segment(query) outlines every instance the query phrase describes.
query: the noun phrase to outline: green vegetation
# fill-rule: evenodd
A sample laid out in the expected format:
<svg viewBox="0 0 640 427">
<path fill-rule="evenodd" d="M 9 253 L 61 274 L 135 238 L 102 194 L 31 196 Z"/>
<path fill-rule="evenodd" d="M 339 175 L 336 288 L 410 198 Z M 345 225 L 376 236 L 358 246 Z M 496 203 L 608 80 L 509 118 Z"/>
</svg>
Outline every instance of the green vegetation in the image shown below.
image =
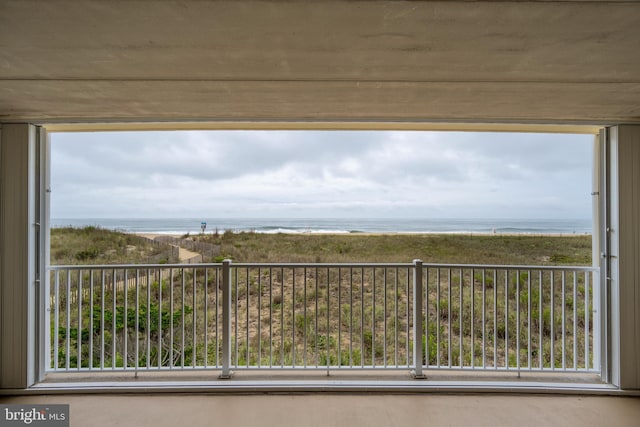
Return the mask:
<svg viewBox="0 0 640 427">
<path fill-rule="evenodd" d="M 67 330 L 66 294 L 62 294 L 58 302 L 59 315 L 57 365 L 60 369 L 67 365 L 71 368 L 108 367 L 119 368 L 126 367 L 165 366 L 172 366 L 185 363 L 190 365 L 192 353 L 184 335 L 180 333 L 183 325 L 193 325 L 192 307 L 186 304 L 182 306 L 159 298 L 160 287 L 157 282 L 152 283 L 147 297 L 146 285 L 142 292 L 134 287 L 128 287 L 125 304 L 124 286 L 113 287 L 111 281 L 102 295 L 97 292 L 99 286 L 83 291 L 80 305 L 76 294 L 71 294 L 68 335 Z M 55 337 L 55 323 L 51 322 L 51 337 Z M 140 301 L 137 312 L 133 303 L 137 297 Z M 99 283 L 99 275 L 94 273 L 93 281 Z M 166 278 L 162 283 L 166 293 L 168 285 Z M 86 276 L 83 281 L 89 282 L 90 277 Z M 54 355 L 51 360 L 54 365 L 56 360 Z M 187 295 L 177 294 L 181 299 Z M 66 285 L 63 278 L 62 287 Z M 183 343 L 185 350 L 184 354 L 182 350 Z M 176 284 L 180 280 L 176 276 Z"/>
<path fill-rule="evenodd" d="M 521 265 L 589 265 L 591 261 L 591 237 L 587 235 L 566 236 L 492 235 L 422 235 L 404 234 L 370 235 L 360 234 L 334 235 L 235 233 L 228 231 L 222 234 L 194 235 L 188 237 L 197 242 L 211 243 L 220 247 L 219 253 L 211 257 L 207 252 L 208 262 L 220 262 L 227 257 L 237 262 L 410 262 L 414 259 L 421 259 L 426 263 Z M 53 265 L 70 264 L 98 264 L 175 262 L 168 245 L 162 245 L 136 235 L 107 230 L 95 227 L 75 228 L 53 228 L 51 235 L 51 259 Z"/>
<path fill-rule="evenodd" d="M 226 232 L 221 235 L 192 236 L 192 238 L 219 245 L 221 254 L 214 261 L 218 262 L 227 257 L 236 262 L 410 262 L 414 259 L 421 259 L 425 262 L 479 264 L 518 265 L 589 265 L 591 261 L 591 235 L 568 236 L 490 235 L 418 235 L 404 234 L 370 235 L 357 234 L 343 235 L 311 235 L 243 233 Z"/>
<path fill-rule="evenodd" d="M 232 361 L 238 365 L 390 365 L 408 366 L 412 349 L 412 272 L 407 269 L 358 268 L 349 269 L 307 268 L 240 268 L 232 270 Z M 221 356 L 221 271 L 217 268 L 204 269 L 195 265 L 181 269 L 150 269 L 64 273 L 58 277 L 59 298 L 52 298 L 52 317 L 58 308 L 58 367 L 97 366 L 120 367 L 217 365 Z M 584 366 L 592 337 L 585 335 L 585 325 L 593 332 L 591 310 L 593 281 L 587 282 L 585 274 L 495 270 L 491 269 L 431 269 L 425 276 L 425 364 L 525 366 L 530 358 L 533 367 L 562 367 L 563 359 L 567 366 Z M 408 262 L 419 257 L 425 262 L 518 265 L 589 265 L 591 258 L 591 236 L 359 235 L 275 235 L 227 232 L 223 234 L 190 237 L 220 246 L 220 251 L 210 262 L 230 258 L 235 262 Z M 120 253 L 119 262 L 143 262 L 150 249 L 133 236 L 101 230 L 69 229 L 56 232 L 56 251 L 67 247 L 69 260 L 77 264 L 98 264 Z M 562 356 L 563 341 L 567 352 Z"/>
<path fill-rule="evenodd" d="M 159 263 L 176 262 L 177 258 L 169 245 L 158 244 L 137 235 L 108 230 L 97 227 L 90 226 L 81 228 L 66 227 L 62 228 L 52 228 L 51 233 L 51 245 L 50 252 L 52 265 L 101 264 L 142 263 Z"/>
</svg>

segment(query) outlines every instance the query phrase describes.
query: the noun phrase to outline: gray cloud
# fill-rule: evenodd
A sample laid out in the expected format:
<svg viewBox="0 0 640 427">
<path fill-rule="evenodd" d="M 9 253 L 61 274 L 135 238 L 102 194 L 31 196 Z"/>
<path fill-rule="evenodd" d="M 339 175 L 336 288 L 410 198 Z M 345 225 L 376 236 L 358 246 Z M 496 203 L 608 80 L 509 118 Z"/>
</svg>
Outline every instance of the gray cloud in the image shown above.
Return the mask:
<svg viewBox="0 0 640 427">
<path fill-rule="evenodd" d="M 580 135 L 484 133 L 313 131 L 194 131 L 190 132 L 129 132 L 52 134 L 52 217 L 159 217 L 240 216 L 244 217 L 279 216 L 343 216 L 516 217 L 585 218 L 590 216 L 590 185 L 592 137 Z"/>
</svg>

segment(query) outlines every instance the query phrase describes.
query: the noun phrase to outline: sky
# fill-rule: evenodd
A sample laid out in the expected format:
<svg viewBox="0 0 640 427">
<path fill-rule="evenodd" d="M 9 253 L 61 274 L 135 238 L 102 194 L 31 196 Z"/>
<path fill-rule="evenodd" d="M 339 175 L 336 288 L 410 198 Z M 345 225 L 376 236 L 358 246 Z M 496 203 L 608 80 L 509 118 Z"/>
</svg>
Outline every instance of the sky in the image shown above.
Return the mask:
<svg viewBox="0 0 640 427">
<path fill-rule="evenodd" d="M 587 219 L 591 217 L 591 182 L 593 135 L 584 135 L 401 131 L 165 131 L 159 132 L 52 133 L 51 188 L 51 218 L 448 218 Z"/>
</svg>

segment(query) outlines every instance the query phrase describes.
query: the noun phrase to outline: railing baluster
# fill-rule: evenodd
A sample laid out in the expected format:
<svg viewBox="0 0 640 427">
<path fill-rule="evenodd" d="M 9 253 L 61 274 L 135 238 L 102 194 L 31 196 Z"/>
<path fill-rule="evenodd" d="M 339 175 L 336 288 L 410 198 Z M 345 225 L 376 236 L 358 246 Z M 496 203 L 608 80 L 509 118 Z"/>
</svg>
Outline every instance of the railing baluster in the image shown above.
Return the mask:
<svg viewBox="0 0 640 427">
<path fill-rule="evenodd" d="M 459 343 L 459 356 L 458 360 L 460 368 L 463 368 L 464 354 L 464 350 L 463 346 L 464 342 L 463 337 L 463 329 L 464 307 L 463 303 L 464 273 L 462 267 L 459 270 L 459 296 L 458 315 L 459 331 L 458 335 Z"/>
<path fill-rule="evenodd" d="M 518 379 L 520 376 L 520 270 L 516 270 L 516 363 L 516 367 L 518 374 Z"/>
<path fill-rule="evenodd" d="M 574 271 L 573 276 L 573 287 L 572 291 L 573 297 L 573 315 L 572 319 L 573 333 L 573 358 L 572 356 L 573 364 L 573 370 L 577 370 L 578 366 L 577 362 L 578 360 L 577 345 L 578 338 L 577 333 L 577 306 L 578 302 L 577 295 L 578 273 Z"/>
<path fill-rule="evenodd" d="M 215 308 L 214 312 L 215 316 L 215 320 L 214 324 L 215 328 L 215 366 L 218 367 L 220 366 L 220 339 L 219 335 L 220 321 L 220 315 L 219 311 L 220 301 L 219 295 L 220 283 L 220 276 L 221 272 L 220 268 L 216 266 L 214 269 L 215 275 Z"/>
<path fill-rule="evenodd" d="M 505 333 L 505 337 L 504 341 L 505 345 L 504 354 L 505 352 L 505 368 L 510 369 L 509 352 L 509 299 L 509 291 L 508 293 L 509 285 L 509 270 L 505 270 L 505 307 L 504 311 Z"/>
<path fill-rule="evenodd" d="M 197 271 L 195 266 L 192 271 L 192 323 L 193 321 L 192 330 L 192 368 L 195 368 L 197 365 L 197 313 L 197 303 L 196 299 L 197 293 Z"/>
<path fill-rule="evenodd" d="M 565 284 L 565 280 L 566 276 L 563 270 L 561 278 L 561 297 L 562 311 L 561 309 L 562 317 L 561 325 L 562 329 L 562 369 L 565 370 L 566 368 L 566 330 L 565 321 L 566 315 L 565 311 L 566 299 Z"/>
<path fill-rule="evenodd" d="M 54 289 L 54 305 L 55 303 L 54 312 L 54 369 L 56 372 L 59 368 L 59 343 L 60 337 L 59 333 L 60 305 L 60 300 L 59 271 L 55 270 Z"/>
<path fill-rule="evenodd" d="M 66 347 L 65 358 L 65 369 L 66 371 L 70 370 L 70 351 L 71 353 L 70 344 L 70 336 L 71 328 L 70 324 L 71 312 L 71 280 L 71 270 L 67 271 L 65 292 L 66 296 L 66 303 L 65 316 L 66 326 L 65 343 Z"/>
<path fill-rule="evenodd" d="M 280 289 L 281 293 L 280 294 L 281 298 L 280 311 L 280 328 L 281 332 L 280 349 L 280 353 L 281 367 L 284 367 L 284 331 L 285 327 L 284 308 L 284 268 L 280 269 L 281 282 Z"/>
<path fill-rule="evenodd" d="M 590 356 L 589 352 L 590 334 L 589 322 L 590 312 L 590 298 L 589 298 L 591 282 L 589 273 L 585 271 L 585 306 L 584 310 L 585 314 L 585 369 L 589 371 L 590 365 Z"/>
<path fill-rule="evenodd" d="M 497 313 L 497 302 L 498 296 L 497 289 L 498 285 L 497 278 L 497 270 L 493 268 L 493 364 L 494 369 L 498 369 L 498 359 L 497 355 L 498 353 L 497 346 L 498 336 Z"/>
<path fill-rule="evenodd" d="M 371 333 L 371 364 L 374 368 L 376 364 L 375 359 L 375 339 L 376 327 L 375 329 L 376 323 L 375 319 L 376 317 L 376 272 L 375 267 L 372 270 L 372 310 Z"/>
<path fill-rule="evenodd" d="M 316 266 L 315 285 L 315 290 L 316 294 L 315 301 L 316 308 L 315 315 L 315 345 L 314 354 L 316 369 L 320 364 L 320 354 L 318 344 L 318 302 L 319 298 L 318 289 L 318 269 Z M 329 364 L 329 322 L 329 296 L 331 292 L 329 288 L 329 269 L 327 269 L 327 367 Z M 327 369 L 327 374 L 329 372 Z"/>
<path fill-rule="evenodd" d="M 318 270 L 316 267 L 315 272 L 315 281 L 314 279 L 315 287 L 315 313 L 314 317 L 315 337 L 316 337 L 315 342 L 315 366 L 318 367 L 320 363 L 319 346 L 318 333 L 319 327 L 318 323 L 319 295 Z M 306 290 L 306 283 L 305 288 Z M 306 314 L 305 317 L 306 320 Z"/>
<path fill-rule="evenodd" d="M 424 289 L 423 295 L 425 295 L 425 300 L 423 308 L 424 312 L 423 318 L 424 322 L 425 335 L 424 343 L 424 352 L 425 366 L 427 369 L 430 364 L 429 344 L 431 341 L 429 325 L 429 312 L 430 308 L 429 303 L 429 269 L 423 267 L 423 274 L 427 277 L 423 277 Z M 385 344 L 386 346 L 386 339 Z"/>
<path fill-rule="evenodd" d="M 482 288 L 482 367 L 486 369 L 486 309 L 486 270 L 482 268 L 482 279 L 481 284 Z"/>
<path fill-rule="evenodd" d="M 268 271 L 269 277 L 269 296 L 270 300 L 269 305 L 269 367 L 273 366 L 273 302 L 273 289 L 272 270 L 271 266 Z"/>
<path fill-rule="evenodd" d="M 553 270 L 550 273 L 551 277 L 550 290 L 550 300 L 551 308 L 550 312 L 551 316 L 550 321 L 550 330 L 551 328 L 550 337 L 550 349 L 551 365 L 551 369 L 554 370 L 555 368 L 555 354 L 554 356 L 555 338 L 555 306 L 554 285 L 555 279 Z"/>
<path fill-rule="evenodd" d="M 142 275 L 142 281 L 141 285 L 146 287 L 146 321 L 143 317 L 144 327 L 144 332 L 143 339 L 145 343 L 144 352 L 146 353 L 144 366 L 148 371 L 151 367 L 150 362 L 150 349 L 151 345 L 150 336 L 150 327 L 151 323 L 150 312 L 151 303 L 150 302 L 151 283 L 150 274 L 150 268 L 146 268 L 146 275 Z"/>
<path fill-rule="evenodd" d="M 112 291 L 112 368 L 117 368 L 117 352 L 116 343 L 117 331 L 116 327 L 117 321 L 117 270 L 114 268 L 112 271 L 111 283 Z"/>
<path fill-rule="evenodd" d="M 544 367 L 544 362 L 543 355 L 544 351 L 543 332 L 544 327 L 543 306 L 543 300 L 544 296 L 543 289 L 543 272 L 544 271 L 540 270 L 538 283 L 539 289 L 539 307 L 538 318 L 539 340 L 538 344 L 539 362 L 539 368 L 542 370 Z"/>
<path fill-rule="evenodd" d="M 235 296 L 234 325 L 234 342 L 235 364 L 237 368 L 239 365 L 239 340 L 240 336 L 239 329 L 239 304 L 240 300 L 239 291 L 239 271 L 237 267 L 233 269 Z M 224 279 L 224 266 L 223 269 L 223 293 L 225 284 Z M 224 309 L 223 311 L 223 323 L 224 321 Z M 224 300 L 224 293 L 223 298 Z M 224 333 L 223 338 L 224 340 Z"/>
<path fill-rule="evenodd" d="M 209 292 L 208 288 L 209 280 L 209 269 L 205 267 L 204 270 L 204 289 L 203 287 L 204 295 L 204 307 L 203 311 L 204 323 L 203 329 L 204 339 L 204 357 L 203 361 L 204 363 L 203 367 L 207 368 L 209 363 L 208 352 L 209 345 L 208 340 L 209 321 L 208 316 L 208 306 Z"/>
<path fill-rule="evenodd" d="M 231 324 L 230 320 L 231 312 L 231 276 L 230 272 L 231 268 L 231 260 L 225 259 L 222 266 L 222 280 L 223 284 L 222 295 L 223 298 L 222 313 L 223 318 L 222 323 L 222 371 L 219 377 L 221 379 L 229 379 L 233 376 L 230 368 L 231 364 Z"/>
<path fill-rule="evenodd" d="M 395 354 L 395 368 L 399 367 L 399 309 L 398 305 L 399 301 L 398 289 L 399 269 L 397 268 L 395 269 L 394 292 L 394 306 L 395 312 L 394 316 L 395 342 L 394 348 Z"/>
<path fill-rule="evenodd" d="M 338 368 L 342 368 L 342 316 L 342 268 L 337 268 L 338 274 L 338 306 L 337 304 L 338 310 L 338 340 L 337 344 L 338 360 Z"/>
<path fill-rule="evenodd" d="M 437 268 L 436 273 L 436 328 L 437 326 L 436 335 L 437 350 L 436 353 L 436 366 L 439 368 L 441 364 L 441 357 L 440 353 L 441 351 L 441 336 L 440 332 L 441 326 L 441 315 L 440 311 L 441 301 L 440 291 L 441 287 L 440 280 L 440 268 Z"/>
<path fill-rule="evenodd" d="M 423 299 L 423 266 L 421 260 L 414 260 L 413 289 L 413 339 L 414 343 L 413 347 L 414 351 L 413 356 L 413 367 L 412 376 L 416 379 L 425 379 L 422 368 L 423 364 L 423 344 L 422 335 L 423 325 L 422 321 Z"/>
<path fill-rule="evenodd" d="M 170 335 L 169 364 L 168 364 L 170 368 L 174 367 L 174 326 L 173 322 L 174 316 L 174 271 L 171 267 L 169 272 L 170 292 L 170 321 L 169 319 Z M 138 282 L 138 278 L 136 278 L 136 283 Z M 136 314 L 136 318 L 139 316 Z"/>
<path fill-rule="evenodd" d="M 101 272 L 101 325 L 100 329 L 101 345 L 100 370 L 104 370 L 105 354 L 105 333 L 104 335 L 105 329 L 105 272 L 103 269 Z"/>
<path fill-rule="evenodd" d="M 185 367 L 185 305 L 186 273 L 186 269 L 182 267 L 181 272 L 181 338 L 180 365 L 181 369 Z"/>
<path fill-rule="evenodd" d="M 89 324 L 90 322 L 89 331 L 89 361 L 88 365 L 90 370 L 94 369 L 93 368 L 93 355 L 94 351 L 93 346 L 94 324 L 94 295 L 93 270 L 89 270 L 89 276 L 90 280 L 89 284 L 90 288 L 89 293 L 89 302 L 90 306 L 89 311 Z M 58 273 L 56 270 L 56 275 Z"/>
<path fill-rule="evenodd" d="M 382 333 L 384 345 L 382 348 L 383 365 L 386 369 L 387 365 L 387 268 L 385 267 L 382 274 L 383 274 L 382 279 L 384 283 L 382 288 L 383 290 L 383 310 L 382 308 L 383 318 Z M 338 310 L 340 307 L 338 304 Z M 337 311 L 340 313 L 340 310 Z"/>
<path fill-rule="evenodd" d="M 128 292 L 129 288 L 128 277 L 128 270 L 124 268 L 124 298 L 123 321 L 123 368 L 126 370 L 128 367 L 128 332 L 127 328 L 128 316 Z"/>
<path fill-rule="evenodd" d="M 292 316 L 291 320 L 292 326 L 292 354 L 291 358 L 292 358 L 291 366 L 294 367 L 296 366 L 296 327 L 295 323 L 296 307 L 296 270 L 294 266 L 292 269 Z M 249 306 L 248 299 L 247 301 L 247 307 Z"/>
<path fill-rule="evenodd" d="M 527 337 L 528 341 L 527 352 L 527 367 L 530 371 L 532 368 L 532 362 L 531 358 L 532 352 L 532 304 L 531 283 L 531 279 L 532 271 L 528 269 L 527 276 L 527 296 L 528 294 L 527 303 Z"/>
<path fill-rule="evenodd" d="M 246 353 L 245 357 L 246 359 L 246 366 L 248 367 L 250 364 L 250 335 L 249 326 L 250 298 L 251 288 L 250 275 L 249 268 L 245 268 L 245 278 L 246 300 L 245 321 Z"/>
<path fill-rule="evenodd" d="M 406 321 L 406 338 L 405 343 L 406 365 L 409 369 L 411 367 L 411 363 L 410 356 L 411 356 L 410 347 L 411 336 L 410 331 L 410 326 L 411 306 L 410 308 L 412 302 L 410 285 L 411 279 L 411 268 L 406 268 L 406 285 L 405 290 L 406 300 L 407 300 L 405 317 Z"/>
<path fill-rule="evenodd" d="M 474 326 L 475 318 L 475 271 L 472 267 L 470 276 L 471 310 L 471 322 L 470 326 L 471 328 L 470 332 L 471 338 L 470 342 L 471 360 L 470 362 L 471 368 L 475 368 L 475 330 Z"/>
<path fill-rule="evenodd" d="M 448 287 L 447 292 L 448 292 L 447 296 L 448 300 L 447 301 L 448 313 L 447 317 L 448 327 L 448 338 L 447 336 L 448 341 L 447 345 L 448 351 L 448 367 L 451 368 L 452 366 L 452 322 L 451 318 L 452 306 L 451 299 L 452 301 L 452 270 L 450 267 L 448 270 Z"/>
<path fill-rule="evenodd" d="M 82 294 L 82 271 L 81 268 L 78 272 L 78 277 L 77 302 L 78 300 L 77 315 L 78 319 L 77 324 L 77 362 L 77 368 L 78 372 L 81 368 L 82 362 L 82 305 L 83 292 Z"/>
<path fill-rule="evenodd" d="M 158 320 L 158 348 L 157 352 L 158 356 L 158 368 L 161 368 L 163 366 L 162 359 L 162 353 L 163 355 L 162 346 L 162 311 L 163 313 L 162 304 L 162 271 L 160 268 L 158 271 Z M 195 312 L 195 306 L 194 309 Z"/>
<path fill-rule="evenodd" d="M 139 270 L 140 269 L 136 268 L 135 291 L 136 291 L 135 300 L 135 338 L 136 336 L 135 345 L 135 376 L 137 377 L 138 373 L 139 363 L 139 318 L 140 314 L 139 310 L 140 306 L 139 295 L 139 278 Z"/>
<path fill-rule="evenodd" d="M 364 366 L 365 349 L 364 344 L 364 294 L 364 268 L 361 268 L 361 272 L 360 297 L 360 340 L 361 360 L 360 362 L 361 366 Z M 407 341 L 408 339 L 408 333 L 407 335 Z M 408 327 L 408 321 L 407 324 Z"/>
<path fill-rule="evenodd" d="M 331 366 L 330 357 L 331 352 L 330 339 L 330 278 L 330 271 L 328 267 L 326 271 L 326 276 L 327 281 L 326 285 L 327 287 L 327 292 L 326 305 L 327 303 L 326 311 L 327 315 L 326 316 L 326 358 L 327 376 L 329 376 L 330 366 Z M 306 325 L 305 330 L 306 332 Z M 316 315 L 317 318 L 317 312 Z"/>
<path fill-rule="evenodd" d="M 349 273 L 350 279 L 349 289 L 350 293 L 349 308 L 350 316 L 349 323 L 350 321 L 349 330 L 349 363 L 350 367 L 353 367 L 353 307 L 353 267 L 350 267 Z"/>
<path fill-rule="evenodd" d="M 261 343 L 262 345 L 262 330 L 261 326 L 262 308 L 262 304 L 261 299 L 262 301 L 261 278 L 261 270 L 262 269 L 258 268 L 258 284 L 257 282 L 258 288 L 257 290 L 258 294 L 258 321 L 257 334 L 258 340 L 257 359 L 257 363 L 259 368 L 261 366 L 262 352 Z M 306 308 L 306 302 L 305 305 Z"/>
<path fill-rule="evenodd" d="M 304 281 L 303 294 L 303 332 L 303 365 L 306 369 L 307 365 L 307 308 L 307 270 L 306 266 L 303 270 Z M 318 297 L 317 290 L 316 293 L 316 302 L 317 304 Z M 317 283 L 317 269 L 315 278 Z M 317 308 L 315 314 L 317 320 Z M 317 327 L 315 335 L 317 339 Z M 316 357 L 316 367 L 318 363 L 318 361 Z"/>
</svg>

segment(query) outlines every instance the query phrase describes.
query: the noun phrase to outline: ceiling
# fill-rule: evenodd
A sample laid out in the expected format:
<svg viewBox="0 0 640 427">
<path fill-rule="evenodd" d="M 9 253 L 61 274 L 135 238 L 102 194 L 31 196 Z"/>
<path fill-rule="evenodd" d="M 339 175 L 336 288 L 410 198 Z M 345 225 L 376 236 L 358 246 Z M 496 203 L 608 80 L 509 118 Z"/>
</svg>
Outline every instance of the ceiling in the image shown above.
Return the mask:
<svg viewBox="0 0 640 427">
<path fill-rule="evenodd" d="M 354 122 L 591 123 L 640 122 L 640 3 L 624 1 L 456 1 L 439 2 L 409 1 L 206 1 L 0 0 L 0 121 L 67 122 L 224 121 Z"/>
</svg>

